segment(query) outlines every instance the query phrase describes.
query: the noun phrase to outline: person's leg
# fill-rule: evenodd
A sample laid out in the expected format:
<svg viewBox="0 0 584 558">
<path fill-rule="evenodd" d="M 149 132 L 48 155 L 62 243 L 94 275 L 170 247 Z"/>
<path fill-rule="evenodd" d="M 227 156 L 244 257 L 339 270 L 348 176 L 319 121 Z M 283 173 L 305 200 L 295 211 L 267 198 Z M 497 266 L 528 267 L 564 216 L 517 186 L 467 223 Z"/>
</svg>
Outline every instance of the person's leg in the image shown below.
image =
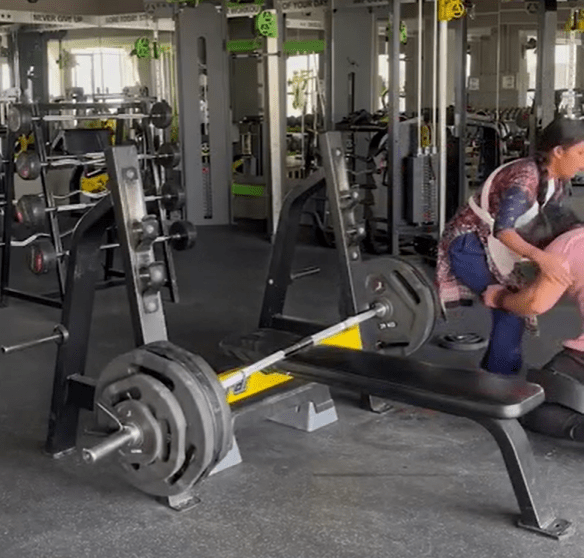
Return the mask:
<svg viewBox="0 0 584 558">
<path fill-rule="evenodd" d="M 584 415 L 558 404 L 544 403 L 520 419 L 521 424 L 525 427 L 535 432 L 554 437 L 567 439 L 582 442 L 584 441 Z"/>
<path fill-rule="evenodd" d="M 521 371 L 522 363 L 522 350 L 521 346 L 525 325 L 524 318 L 513 315 L 498 309 L 492 309 L 492 317 L 493 323 L 488 348 L 481 362 L 481 367 L 488 371 L 508 375 L 516 375 Z"/>
<path fill-rule="evenodd" d="M 522 365 L 521 344 L 523 334 L 525 327 L 523 318 L 518 317 L 497 309 L 492 309 L 492 315 L 493 323 L 488 348 L 481 362 L 481 367 L 490 372 L 509 375 L 519 373 Z M 449 255 L 452 273 L 458 280 L 479 295 L 494 281 L 489 269 L 484 248 L 477 235 L 472 233 L 461 236 L 453 241 L 449 250 Z"/>
</svg>

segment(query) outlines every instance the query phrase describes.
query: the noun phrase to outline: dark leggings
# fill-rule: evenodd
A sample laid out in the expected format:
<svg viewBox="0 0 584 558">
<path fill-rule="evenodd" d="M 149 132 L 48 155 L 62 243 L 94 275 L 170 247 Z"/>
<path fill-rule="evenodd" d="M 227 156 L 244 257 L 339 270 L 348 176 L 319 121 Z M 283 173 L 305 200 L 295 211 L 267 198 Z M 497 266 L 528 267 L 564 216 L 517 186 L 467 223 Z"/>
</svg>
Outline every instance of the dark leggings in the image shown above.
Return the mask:
<svg viewBox="0 0 584 558">
<path fill-rule="evenodd" d="M 481 368 L 491 372 L 508 375 L 514 375 L 520 372 L 522 365 L 522 357 L 521 344 L 525 326 L 524 319 L 498 309 L 492 309 L 492 328 L 487 350 L 481 362 Z M 449 255 L 452 273 L 458 280 L 479 295 L 491 284 L 496 282 L 493 278 L 488 266 L 484 248 L 476 233 L 468 233 L 457 238 L 450 244 Z"/>
</svg>

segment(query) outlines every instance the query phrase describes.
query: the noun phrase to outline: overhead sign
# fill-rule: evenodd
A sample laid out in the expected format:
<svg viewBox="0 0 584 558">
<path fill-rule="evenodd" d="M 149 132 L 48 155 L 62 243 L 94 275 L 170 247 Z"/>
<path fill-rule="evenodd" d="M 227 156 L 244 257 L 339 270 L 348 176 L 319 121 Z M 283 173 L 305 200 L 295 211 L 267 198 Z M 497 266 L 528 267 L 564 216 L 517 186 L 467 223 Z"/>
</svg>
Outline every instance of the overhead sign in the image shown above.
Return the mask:
<svg viewBox="0 0 584 558">
<path fill-rule="evenodd" d="M 309 20 L 293 19 L 287 18 L 286 21 L 286 27 L 294 29 L 308 29 L 323 30 L 324 26 L 323 22 L 319 21 Z"/>
</svg>

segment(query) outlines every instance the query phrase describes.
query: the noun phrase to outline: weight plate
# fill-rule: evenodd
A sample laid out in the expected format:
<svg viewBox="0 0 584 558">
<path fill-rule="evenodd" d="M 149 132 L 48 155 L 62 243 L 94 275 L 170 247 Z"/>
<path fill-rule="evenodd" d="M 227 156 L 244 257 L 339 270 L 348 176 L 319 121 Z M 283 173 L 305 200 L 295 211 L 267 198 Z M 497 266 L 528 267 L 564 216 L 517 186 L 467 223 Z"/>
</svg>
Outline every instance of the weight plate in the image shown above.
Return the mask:
<svg viewBox="0 0 584 558">
<path fill-rule="evenodd" d="M 142 460 L 132 456 L 132 447 L 118 454 L 118 461 L 125 479 L 135 487 L 146 493 L 158 496 L 166 496 L 176 494 L 172 480 L 184 464 L 186 453 L 186 419 L 179 403 L 167 387 L 159 380 L 143 373 L 135 365 L 135 351 L 120 356 L 110 363 L 100 376 L 96 390 L 96 406 L 99 424 L 103 427 L 113 427 L 113 420 L 99 408 L 98 403 L 116 412 L 121 406 L 122 413 L 131 402 L 137 401 L 146 407 L 157 423 L 162 433 L 163 444 L 161 453 L 156 453 L 156 441 L 147 440 L 145 447 L 147 453 Z M 156 436 L 156 432 L 151 432 L 152 424 L 147 421 L 140 428 L 145 428 L 145 437 Z M 130 417 L 128 422 L 138 423 L 138 417 Z M 150 462 L 149 457 L 155 458 Z"/>
<path fill-rule="evenodd" d="M 32 129 L 33 116 L 30 108 L 25 106 L 13 106 L 8 110 L 7 121 L 9 130 L 14 133 L 20 135 L 28 135 L 31 133 Z"/>
<path fill-rule="evenodd" d="M 424 274 L 413 265 L 399 258 L 388 256 L 382 256 L 363 261 L 359 269 L 358 284 L 356 290 L 359 302 L 359 308 L 364 309 L 377 301 L 387 301 L 391 309 L 390 313 L 382 318 L 375 318 L 361 325 L 361 331 L 364 342 L 386 353 L 407 356 L 419 349 L 432 335 L 439 312 L 439 307 L 433 286 Z"/>
<path fill-rule="evenodd" d="M 183 188 L 179 185 L 172 182 L 165 182 L 161 189 L 161 194 L 162 198 L 161 203 L 165 210 L 170 211 L 177 211 L 183 208 L 186 203 L 186 194 Z"/>
<path fill-rule="evenodd" d="M 152 123 L 156 128 L 161 129 L 165 129 L 172 125 L 172 109 L 166 101 L 162 100 L 162 101 L 155 102 L 152 106 L 150 114 Z"/>
<path fill-rule="evenodd" d="M 41 162 L 38 154 L 33 151 L 26 151 L 21 153 L 16 157 L 15 166 L 18 176 L 24 180 L 35 180 L 41 175 Z"/>
<path fill-rule="evenodd" d="M 177 145 L 173 143 L 166 142 L 161 145 L 157 151 L 156 160 L 157 163 L 167 169 L 173 168 L 179 165 L 180 161 L 180 152 Z"/>
<path fill-rule="evenodd" d="M 227 402 L 226 393 L 219 380 L 216 373 L 212 368 L 203 358 L 167 341 L 160 341 L 146 346 L 147 350 L 163 357 L 179 362 L 189 370 L 206 389 L 206 393 L 212 406 L 216 429 L 217 448 L 218 452 L 213 465 L 223 459 L 232 446 L 233 442 L 233 420 L 230 408 Z"/>
<path fill-rule="evenodd" d="M 18 222 L 35 231 L 42 231 L 46 222 L 46 210 L 44 201 L 37 194 L 30 194 L 28 195 L 23 195 L 17 202 L 15 206 L 15 217 Z"/>
<path fill-rule="evenodd" d="M 42 275 L 48 273 L 56 268 L 57 260 L 58 257 L 55 249 L 52 243 L 49 239 L 40 239 L 32 243 L 27 247 L 26 254 L 26 259 L 28 267 L 33 274 L 38 275 Z"/>
<path fill-rule="evenodd" d="M 451 333 L 449 334 L 444 334 L 439 336 L 437 341 L 439 346 L 450 350 L 465 351 L 477 351 L 486 348 L 488 344 L 488 340 L 475 333 L 455 334 Z"/>
<path fill-rule="evenodd" d="M 173 249 L 180 251 L 186 250 L 191 248 L 195 245 L 197 236 L 197 231 L 194 225 L 188 221 L 183 221 L 179 220 L 172 223 L 169 228 L 170 243 Z"/>
<path fill-rule="evenodd" d="M 219 450 L 218 443 L 215 433 L 215 422 L 214 411 L 209 400 L 204 384 L 183 365 L 179 361 L 168 359 L 153 353 L 144 347 L 133 351 L 133 367 L 138 369 L 141 373 L 149 375 L 163 383 L 171 392 L 178 402 L 186 420 L 186 434 L 185 459 L 180 469 L 170 478 L 165 481 L 165 495 L 176 495 L 184 492 L 192 487 L 198 481 L 207 475 L 216 459 Z"/>
</svg>

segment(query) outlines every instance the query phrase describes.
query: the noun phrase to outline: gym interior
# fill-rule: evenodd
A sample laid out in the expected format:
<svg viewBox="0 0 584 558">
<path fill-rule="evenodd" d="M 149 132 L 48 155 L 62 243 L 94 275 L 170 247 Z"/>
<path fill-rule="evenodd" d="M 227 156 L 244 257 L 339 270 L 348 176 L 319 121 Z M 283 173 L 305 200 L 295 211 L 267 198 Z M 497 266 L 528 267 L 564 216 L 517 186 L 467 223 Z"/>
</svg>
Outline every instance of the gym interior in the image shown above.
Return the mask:
<svg viewBox="0 0 584 558">
<path fill-rule="evenodd" d="M 524 334 L 522 372 L 511 379 L 480 369 L 491 328 L 490 310 L 480 303 L 445 309 L 434 288 L 439 240 L 449 220 L 502 164 L 533 155 L 539 133 L 556 118 L 584 119 L 584 2 L 575 0 L 124 0 L 1 0 L 0 5 L 0 348 L 0 557 L 280 558 L 581 557 L 584 537 L 583 441 L 548 436 L 526 428 L 525 418 L 554 395 L 558 373 L 545 364 L 582 330 L 579 308 L 567 297 L 538 318 L 539 332 Z M 584 173 L 570 181 L 569 207 L 584 218 Z M 565 377 L 575 413 L 584 416 L 584 386 Z"/>
</svg>

